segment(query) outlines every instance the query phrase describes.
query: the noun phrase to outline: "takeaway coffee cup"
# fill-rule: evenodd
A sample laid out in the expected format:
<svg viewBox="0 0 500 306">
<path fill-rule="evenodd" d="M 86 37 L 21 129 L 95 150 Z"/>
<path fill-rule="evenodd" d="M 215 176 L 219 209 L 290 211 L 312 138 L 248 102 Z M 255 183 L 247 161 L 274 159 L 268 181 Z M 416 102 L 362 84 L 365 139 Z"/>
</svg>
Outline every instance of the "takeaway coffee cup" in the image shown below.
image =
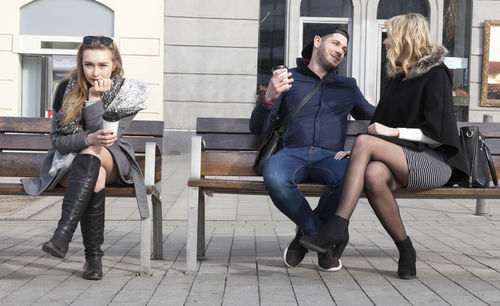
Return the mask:
<svg viewBox="0 0 500 306">
<path fill-rule="evenodd" d="M 109 129 L 113 130 L 113 134 L 117 135 L 119 122 L 119 116 L 117 112 L 113 112 L 111 111 L 109 112 L 105 112 L 102 117 L 103 121 L 103 129 Z"/>
<path fill-rule="evenodd" d="M 286 66 L 284 65 L 277 65 L 272 68 L 272 72 L 274 76 L 279 70 L 284 69 L 286 70 L 279 75 L 281 76 L 286 76 L 288 74 L 288 70 Z M 289 78 L 286 78 L 282 81 L 285 81 Z"/>
</svg>

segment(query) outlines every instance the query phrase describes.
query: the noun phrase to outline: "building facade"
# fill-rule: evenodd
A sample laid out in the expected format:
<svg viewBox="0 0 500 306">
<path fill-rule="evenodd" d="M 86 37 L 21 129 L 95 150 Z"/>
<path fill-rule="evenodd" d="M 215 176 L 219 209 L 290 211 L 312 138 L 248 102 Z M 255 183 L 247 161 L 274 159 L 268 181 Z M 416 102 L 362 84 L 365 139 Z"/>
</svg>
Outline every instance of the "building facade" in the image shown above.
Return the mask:
<svg viewBox="0 0 500 306">
<path fill-rule="evenodd" d="M 140 113 L 138 118 L 162 120 L 163 114 L 163 10 L 164 4 L 163 0 L 147 0 L 148 5 L 135 6 L 130 1 L 108 0 L 4 0 L 0 12 L 0 62 L 3 66 L 0 70 L 0 93 L 2 100 L 0 107 L 0 116 L 13 116 L 44 117 L 51 111 L 52 95 L 56 85 L 75 65 L 76 48 L 85 35 L 105 35 L 113 37 L 121 52 L 126 77 L 139 79 L 148 84 L 148 109 Z"/>
<path fill-rule="evenodd" d="M 271 74 L 270 69 L 273 65 L 282 64 L 293 67 L 303 45 L 308 42 L 315 28 L 324 22 L 345 25 L 351 34 L 348 55 L 338 73 L 354 77 L 367 100 L 376 105 L 384 86 L 384 50 L 382 42 L 384 36 L 383 21 L 395 15 L 410 12 L 419 12 L 428 18 L 433 42 L 445 45 L 451 51 L 445 62 L 452 68 L 457 115 L 461 120 L 482 121 L 484 113 L 492 115 L 494 121 L 500 121 L 500 109 L 496 107 L 481 107 L 480 103 L 484 20 L 500 19 L 500 1 L 496 0 L 233 0 L 147 0 L 140 4 L 130 1 L 108 0 L 12 0 L 5 3 L 0 13 L 0 62 L 4 65 L 0 72 L 0 92 L 5 101 L 0 107 L 0 116 L 42 116 L 50 101 L 49 87 L 43 77 L 51 74 L 53 84 L 71 64 L 71 60 L 64 56 L 74 54 L 74 44 L 81 41 L 81 36 L 99 32 L 114 37 L 123 54 L 126 76 L 140 79 L 149 84 L 148 110 L 138 116 L 143 119 L 161 119 L 165 120 L 166 151 L 171 154 L 189 152 L 189 139 L 195 129 L 196 117 L 249 117 L 254 106 L 257 93 L 264 91 Z M 41 25 L 47 20 L 51 20 L 51 27 Z M 102 20 L 97 26 L 95 20 Z M 84 16 L 101 16 L 90 18 Z"/>
</svg>

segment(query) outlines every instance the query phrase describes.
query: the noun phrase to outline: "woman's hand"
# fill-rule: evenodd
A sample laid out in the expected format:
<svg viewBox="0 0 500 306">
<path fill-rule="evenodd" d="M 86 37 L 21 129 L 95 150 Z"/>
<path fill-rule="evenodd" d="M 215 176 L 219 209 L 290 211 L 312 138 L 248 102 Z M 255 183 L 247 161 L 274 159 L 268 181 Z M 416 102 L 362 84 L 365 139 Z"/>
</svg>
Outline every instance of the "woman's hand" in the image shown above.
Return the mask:
<svg viewBox="0 0 500 306">
<path fill-rule="evenodd" d="M 117 139 L 117 135 L 113 134 L 113 130 L 109 129 L 102 129 L 93 133 L 89 133 L 86 137 L 86 142 L 90 145 L 108 147 L 112 145 Z"/>
<path fill-rule="evenodd" d="M 95 80 L 93 86 L 89 88 L 89 94 L 88 101 L 96 101 L 101 99 L 101 94 L 110 90 L 112 85 L 113 85 L 113 81 L 110 79 L 102 79 L 98 80 Z"/>
<path fill-rule="evenodd" d="M 335 160 L 339 160 L 347 157 L 350 156 L 351 152 L 352 151 L 338 151 L 335 156 L 334 158 Z"/>
<path fill-rule="evenodd" d="M 398 137 L 399 135 L 399 130 L 396 128 L 391 128 L 379 123 L 376 122 L 368 126 L 368 133 L 374 135 L 380 135 L 392 137 Z"/>
</svg>

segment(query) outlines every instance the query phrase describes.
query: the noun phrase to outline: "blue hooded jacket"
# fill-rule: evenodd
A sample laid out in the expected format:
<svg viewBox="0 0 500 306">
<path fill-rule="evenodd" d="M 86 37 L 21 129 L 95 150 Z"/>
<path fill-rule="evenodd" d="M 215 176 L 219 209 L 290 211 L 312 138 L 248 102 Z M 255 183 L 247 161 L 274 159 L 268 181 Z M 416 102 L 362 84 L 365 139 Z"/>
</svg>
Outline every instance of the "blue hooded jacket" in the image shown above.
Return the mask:
<svg viewBox="0 0 500 306">
<path fill-rule="evenodd" d="M 350 113 L 356 120 L 370 120 L 374 113 L 375 107 L 366 101 L 356 84 L 355 79 L 337 75 L 332 71 L 325 75 L 325 81 L 321 88 L 293 118 L 281 140 L 280 148 L 286 147 L 288 148 L 314 146 L 330 150 L 335 152 L 343 150 L 346 132 L 347 117 Z M 290 90 L 282 93 L 271 108 L 263 107 L 260 96 L 250 118 L 250 130 L 257 135 L 263 135 L 274 121 L 279 111 L 279 118 L 284 118 L 295 109 L 305 95 L 315 87 L 322 80 L 308 68 L 306 62 L 300 57 L 297 61 L 297 68 L 290 69 L 294 81 Z"/>
</svg>

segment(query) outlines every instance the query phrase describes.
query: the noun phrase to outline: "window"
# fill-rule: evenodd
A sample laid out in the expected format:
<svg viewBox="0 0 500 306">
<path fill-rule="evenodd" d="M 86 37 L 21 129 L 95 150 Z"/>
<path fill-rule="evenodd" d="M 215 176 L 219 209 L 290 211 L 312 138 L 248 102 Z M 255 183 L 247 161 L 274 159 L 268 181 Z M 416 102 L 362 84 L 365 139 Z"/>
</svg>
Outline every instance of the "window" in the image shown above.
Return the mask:
<svg viewBox="0 0 500 306">
<path fill-rule="evenodd" d="M 103 35 L 114 36 L 114 12 L 107 7 L 93 0 L 38 0 L 23 6 L 20 11 L 20 27 L 19 31 L 21 35 L 67 36 Z M 21 107 L 23 116 L 34 117 L 45 117 L 51 109 L 53 93 L 58 82 L 68 74 L 75 65 L 75 56 L 61 56 L 52 53 L 49 49 L 60 49 L 73 50 L 77 48 L 80 43 L 70 42 L 49 42 L 41 41 L 41 47 L 44 53 L 47 49 L 47 54 L 38 55 L 28 54 L 21 54 L 22 71 L 21 76 Z"/>
<path fill-rule="evenodd" d="M 30 3 L 22 7 L 20 11 L 20 34 L 31 35 L 76 36 L 83 36 L 93 34 L 113 36 L 114 30 L 114 14 L 112 10 L 101 4 L 91 0 L 39 0 Z"/>
<path fill-rule="evenodd" d="M 303 0 L 301 4 L 301 16 L 308 17 L 352 17 L 352 8 L 351 1 L 347 0 L 334 1 L 330 0 Z"/>
<path fill-rule="evenodd" d="M 259 38 L 258 61 L 257 93 L 258 95 L 264 92 L 272 75 L 272 67 L 278 65 L 285 63 L 285 39 L 286 35 L 285 31 L 286 25 L 286 1 L 282 0 L 260 0 L 260 19 Z"/>
<path fill-rule="evenodd" d="M 428 18 L 429 12 L 427 1 L 423 0 L 401 0 L 397 1 L 391 0 L 380 0 L 377 10 L 378 28 L 379 37 L 378 42 L 379 63 L 377 64 L 378 69 L 377 76 L 378 74 L 377 84 L 378 82 L 376 97 L 377 102 L 382 95 L 383 91 L 388 80 L 386 69 L 386 51 L 382 42 L 386 37 L 385 29 L 383 27 L 385 21 L 397 15 L 412 13 L 418 13 Z"/>
<path fill-rule="evenodd" d="M 427 1 L 423 0 L 380 0 L 378 5 L 377 12 L 377 19 L 389 19 L 394 16 L 402 14 L 411 13 L 418 13 L 426 17 L 428 17 L 429 10 L 428 6 Z"/>
<path fill-rule="evenodd" d="M 445 62 L 452 72 L 455 115 L 458 121 L 468 121 L 469 91 L 469 65 L 470 43 L 471 15 L 471 2 L 466 0 L 445 0 L 443 14 L 443 35 L 442 39 L 443 45 L 450 51 L 445 59 Z"/>
</svg>

